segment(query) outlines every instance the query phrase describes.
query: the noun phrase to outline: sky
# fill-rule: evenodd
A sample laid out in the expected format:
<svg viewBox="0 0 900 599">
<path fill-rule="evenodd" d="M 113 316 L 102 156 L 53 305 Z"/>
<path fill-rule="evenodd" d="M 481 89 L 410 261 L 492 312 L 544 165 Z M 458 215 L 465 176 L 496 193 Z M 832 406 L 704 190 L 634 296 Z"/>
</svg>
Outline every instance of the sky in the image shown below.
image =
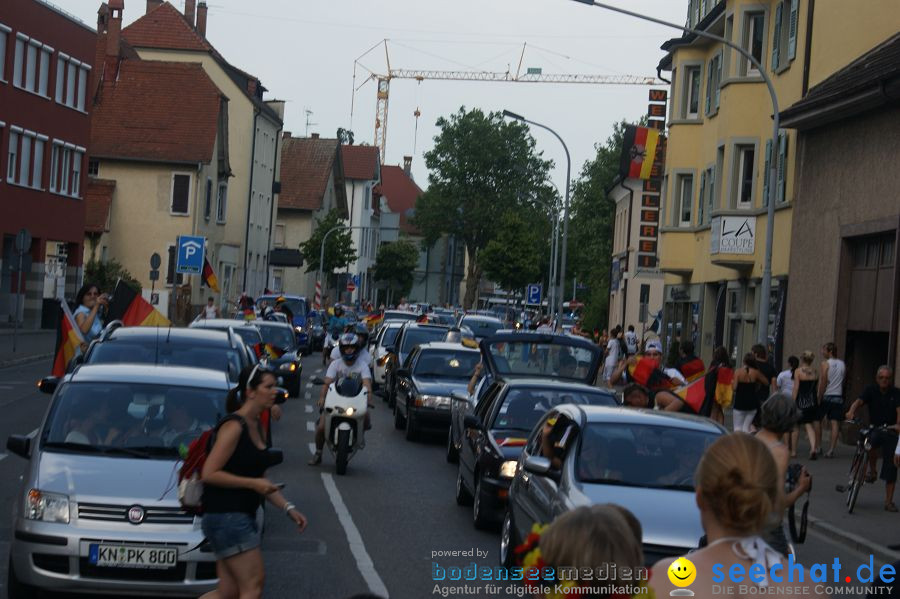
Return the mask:
<svg viewBox="0 0 900 599">
<path fill-rule="evenodd" d="M 367 76 L 386 73 L 385 39 L 392 69 L 411 69 L 515 72 L 525 45 L 521 68 L 540 68 L 546 73 L 654 76 L 661 56 L 660 45 L 680 32 L 570 0 L 417 0 L 209 0 L 207 38 L 230 63 L 260 78 L 270 98 L 286 100 L 285 129 L 297 136 L 315 133 L 333 138 L 339 126 L 354 130 L 355 142 L 373 144 L 376 102 L 376 83 Z M 553 128 L 569 146 L 573 179 L 595 154 L 594 145 L 606 140 L 618 120 L 636 120 L 647 111 L 648 86 L 641 86 L 416 80 L 395 79 L 391 81 L 385 164 L 400 165 L 405 155 L 413 155 L 413 176 L 422 188 L 427 188 L 427 169 L 423 159 L 439 130 L 434 121 L 462 107 L 494 111 L 506 109 Z M 687 0 L 608 0 L 611 4 L 678 23 L 685 22 Z M 548 132 L 533 128 L 538 150 L 556 165 L 552 178 L 562 191 L 565 183 L 565 154 L 559 142 Z M 99 0 L 51 0 L 89 25 L 95 26 Z M 125 26 L 145 14 L 146 0 L 125 0 Z M 171 0 L 182 11 L 184 0 Z"/>
</svg>

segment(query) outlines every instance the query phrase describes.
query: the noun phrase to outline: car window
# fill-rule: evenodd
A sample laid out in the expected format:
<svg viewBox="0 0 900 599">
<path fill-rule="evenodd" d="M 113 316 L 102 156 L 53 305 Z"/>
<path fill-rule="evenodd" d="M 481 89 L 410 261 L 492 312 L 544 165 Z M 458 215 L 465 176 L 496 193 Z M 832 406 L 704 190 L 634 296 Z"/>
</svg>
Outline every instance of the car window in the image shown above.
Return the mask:
<svg viewBox="0 0 900 599">
<path fill-rule="evenodd" d="M 291 352 L 295 346 L 295 336 L 292 329 L 281 326 L 270 326 L 262 325 L 258 327 L 264 343 L 271 344 L 277 348 L 284 349 Z"/>
<path fill-rule="evenodd" d="M 254 327 L 241 326 L 243 327 L 233 327 L 234 332 L 247 344 L 251 346 L 262 341 L 262 338 L 258 330 Z"/>
<path fill-rule="evenodd" d="M 280 303 L 285 303 L 294 316 L 305 316 L 308 310 L 305 300 L 296 298 L 287 298 Z M 267 301 L 270 305 L 274 305 L 278 297 L 279 296 L 265 296 L 258 299 L 257 304 L 261 301 Z"/>
<path fill-rule="evenodd" d="M 486 417 L 495 401 L 497 396 L 502 389 L 502 384 L 498 383 L 494 383 L 487 390 L 484 395 L 475 406 L 474 411 L 475 415 L 479 417 L 484 423 Z"/>
<path fill-rule="evenodd" d="M 480 337 L 489 336 L 491 335 L 503 327 L 502 322 L 491 320 L 469 318 L 469 319 L 464 318 L 461 324 L 470 328 L 476 336 Z"/>
<path fill-rule="evenodd" d="M 405 354 L 418 345 L 430 342 L 443 340 L 446 335 L 447 330 L 445 328 L 418 327 L 414 328 L 408 328 L 404 333 L 401 342 L 400 352 Z"/>
<path fill-rule="evenodd" d="M 466 380 L 470 379 L 476 366 L 480 360 L 480 353 L 475 351 L 426 349 L 419 352 L 419 358 L 415 365 L 414 375 L 425 377 Z"/>
<path fill-rule="evenodd" d="M 546 343 L 523 341 L 498 341 L 488 342 L 487 348 L 500 375 L 516 375 L 587 381 L 600 352 L 583 347 L 561 343 Z"/>
<path fill-rule="evenodd" d="M 718 437 L 717 433 L 650 425 L 613 423 L 591 423 L 585 429 L 582 436 L 576 463 L 576 475 L 578 479 L 587 482 L 632 486 L 642 486 L 658 488 L 667 487 L 690 491 L 694 490 L 693 474 L 704 452 Z"/>
<path fill-rule="evenodd" d="M 221 390 L 153 384 L 92 382 L 88 383 L 69 383 L 61 387 L 54 399 L 41 442 L 51 447 L 96 453 L 98 449 L 111 448 L 154 449 L 153 455 L 175 457 L 183 453 L 194 439 L 217 422 L 225 414 L 225 392 Z"/>
<path fill-rule="evenodd" d="M 237 382 L 243 361 L 237 349 L 226 346 L 200 346 L 187 343 L 170 343 L 150 344 L 145 342 L 117 340 L 112 340 L 100 343 L 96 343 L 87 356 L 86 364 L 115 364 L 120 363 L 172 365 L 205 368 L 228 373 L 229 379 Z"/>
<path fill-rule="evenodd" d="M 408 369 L 412 369 L 412 365 L 415 361 L 420 352 L 418 348 L 414 348 L 412 352 L 406 357 L 404 364 L 404 368 Z"/>
<path fill-rule="evenodd" d="M 537 388 L 526 388 L 518 387 L 510 389 L 503 401 L 492 424 L 492 428 L 509 428 L 530 431 L 547 411 L 561 404 L 573 404 L 604 405 L 611 406 L 615 405 L 615 396 L 608 393 L 567 389 Z"/>
<path fill-rule="evenodd" d="M 395 342 L 400 331 L 400 327 L 391 327 L 385 329 L 380 342 L 381 346 L 390 346 Z"/>
</svg>

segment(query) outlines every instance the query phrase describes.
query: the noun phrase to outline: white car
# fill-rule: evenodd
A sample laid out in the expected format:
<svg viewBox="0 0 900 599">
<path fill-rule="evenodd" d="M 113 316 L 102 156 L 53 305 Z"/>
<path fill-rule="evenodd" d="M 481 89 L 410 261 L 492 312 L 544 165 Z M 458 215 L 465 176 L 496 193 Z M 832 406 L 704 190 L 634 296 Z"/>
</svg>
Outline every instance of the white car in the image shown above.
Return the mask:
<svg viewBox="0 0 900 599">
<path fill-rule="evenodd" d="M 381 327 L 375 339 L 373 356 L 374 364 L 374 378 L 373 383 L 376 388 L 383 387 L 385 383 L 386 365 L 388 354 L 386 348 L 393 345 L 402 326 L 405 321 L 387 321 Z"/>
</svg>

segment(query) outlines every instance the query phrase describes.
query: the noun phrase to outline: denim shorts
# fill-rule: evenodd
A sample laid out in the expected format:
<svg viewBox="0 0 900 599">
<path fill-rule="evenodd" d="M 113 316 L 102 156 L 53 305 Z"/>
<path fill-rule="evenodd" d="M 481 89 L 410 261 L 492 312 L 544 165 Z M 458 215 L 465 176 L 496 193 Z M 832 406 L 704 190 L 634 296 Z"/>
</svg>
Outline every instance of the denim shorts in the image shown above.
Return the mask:
<svg viewBox="0 0 900 599">
<path fill-rule="evenodd" d="M 228 512 L 226 513 L 205 513 L 202 518 L 202 531 L 209 542 L 217 559 L 224 559 L 260 547 L 260 534 L 256 520 L 252 515 L 242 512 Z"/>
</svg>

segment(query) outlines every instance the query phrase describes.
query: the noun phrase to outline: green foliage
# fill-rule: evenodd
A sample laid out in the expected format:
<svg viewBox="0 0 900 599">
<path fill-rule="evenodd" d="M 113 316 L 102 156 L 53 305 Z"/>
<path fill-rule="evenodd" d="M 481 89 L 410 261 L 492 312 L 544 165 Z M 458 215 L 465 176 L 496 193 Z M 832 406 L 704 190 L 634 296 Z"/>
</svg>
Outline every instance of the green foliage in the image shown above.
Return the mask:
<svg viewBox="0 0 900 599">
<path fill-rule="evenodd" d="M 533 223 L 528 221 L 521 211 L 512 210 L 503 215 L 495 238 L 489 241 L 481 254 L 481 263 L 488 278 L 499 284 L 501 288 L 514 293 L 521 292 L 526 285 L 537 282 L 541 276 L 541 262 L 547 252 L 543 252 L 545 245 L 541 238 L 541 231 Z"/>
<path fill-rule="evenodd" d="M 141 285 L 120 263 L 115 260 L 111 259 L 104 262 L 92 259 L 84 265 L 84 281 L 96 284 L 102 292 L 108 293 L 112 293 L 116 285 L 117 281 L 121 278 L 124 282 L 140 293 Z"/>
<path fill-rule="evenodd" d="M 350 229 L 345 228 L 329 234 L 325 246 L 323 272 L 330 274 L 335 270 L 346 268 L 357 259 L 352 240 Z M 306 241 L 300 244 L 300 249 L 307 267 L 305 272 L 318 271 L 323 238 L 332 228 L 344 226 L 340 214 L 336 209 L 332 209 L 322 219 L 316 219 L 316 226 L 311 237 Z"/>
<path fill-rule="evenodd" d="M 536 211 L 535 199 L 545 186 L 551 162 L 542 159 L 526 126 L 516 121 L 505 121 L 500 113 L 485 113 L 477 109 L 468 112 L 462 106 L 458 112 L 436 122 L 441 131 L 435 138 L 434 148 L 424 155 L 429 172 L 429 188 L 417 201 L 414 224 L 424 235 L 427 243 L 433 243 L 443 234 L 453 235 L 465 245 L 469 259 L 464 306 L 471 307 L 482 271 L 480 254 L 497 235 L 505 214 L 512 210 Z"/>
<path fill-rule="evenodd" d="M 414 273 L 419 257 L 419 251 L 416 245 L 409 240 L 401 239 L 395 242 L 382 244 L 377 253 L 374 275 L 375 282 L 383 282 L 394 291 L 392 296 L 396 297 L 408 295 L 413 285 Z"/>
</svg>

